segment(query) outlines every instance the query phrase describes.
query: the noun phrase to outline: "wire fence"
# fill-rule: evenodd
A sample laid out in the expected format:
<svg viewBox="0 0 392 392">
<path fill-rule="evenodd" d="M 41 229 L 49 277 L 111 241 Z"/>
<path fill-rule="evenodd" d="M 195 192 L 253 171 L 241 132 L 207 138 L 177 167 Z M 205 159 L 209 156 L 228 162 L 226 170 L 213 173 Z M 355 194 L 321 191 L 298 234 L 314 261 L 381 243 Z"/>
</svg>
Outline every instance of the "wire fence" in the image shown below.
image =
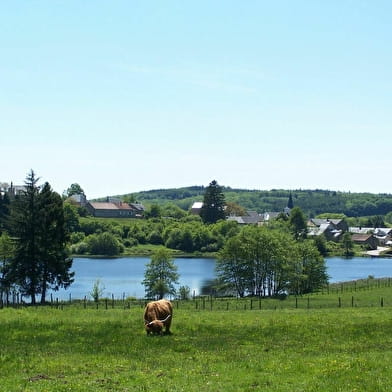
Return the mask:
<svg viewBox="0 0 392 392">
<path fill-rule="evenodd" d="M 243 298 L 231 297 L 217 297 L 213 295 L 195 296 L 188 300 L 172 299 L 172 303 L 175 309 L 198 311 L 275 310 L 294 309 L 309 309 L 361 307 L 392 307 L 392 278 L 386 278 L 376 279 L 370 278 L 356 281 L 330 284 L 316 293 L 304 295 L 291 295 L 272 298 L 268 297 L 247 297 Z M 144 299 L 126 298 L 124 293 L 119 299 L 113 295 L 108 298 L 100 298 L 97 302 L 86 296 L 82 299 L 74 299 L 70 295 L 68 300 L 56 298 L 52 295 L 44 305 L 59 309 L 63 309 L 69 306 L 73 306 L 85 309 L 101 309 L 105 310 L 116 309 L 144 308 L 150 300 Z M 22 295 L 16 291 L 0 292 L 0 309 L 8 307 L 18 308 L 33 305 L 24 301 Z"/>
</svg>

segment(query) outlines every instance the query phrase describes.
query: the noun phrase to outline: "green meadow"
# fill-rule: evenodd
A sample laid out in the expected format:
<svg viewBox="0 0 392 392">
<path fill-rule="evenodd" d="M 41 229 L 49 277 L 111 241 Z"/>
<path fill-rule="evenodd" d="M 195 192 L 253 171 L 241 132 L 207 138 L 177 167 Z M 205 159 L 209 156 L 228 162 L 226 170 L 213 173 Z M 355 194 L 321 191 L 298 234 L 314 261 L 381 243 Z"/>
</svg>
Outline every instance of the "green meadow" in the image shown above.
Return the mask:
<svg viewBox="0 0 392 392">
<path fill-rule="evenodd" d="M 102 302 L 97 309 L 95 304 L 72 303 L 59 306 L 8 308 L 0 309 L 0 390 L 5 392 L 24 391 L 247 391 L 390 391 L 392 381 L 392 288 L 387 284 L 373 286 L 335 286 L 336 290 L 298 299 L 251 301 L 247 300 L 201 300 L 175 303 L 171 335 L 146 337 L 143 325 L 143 308 L 141 303 L 126 304 Z"/>
</svg>

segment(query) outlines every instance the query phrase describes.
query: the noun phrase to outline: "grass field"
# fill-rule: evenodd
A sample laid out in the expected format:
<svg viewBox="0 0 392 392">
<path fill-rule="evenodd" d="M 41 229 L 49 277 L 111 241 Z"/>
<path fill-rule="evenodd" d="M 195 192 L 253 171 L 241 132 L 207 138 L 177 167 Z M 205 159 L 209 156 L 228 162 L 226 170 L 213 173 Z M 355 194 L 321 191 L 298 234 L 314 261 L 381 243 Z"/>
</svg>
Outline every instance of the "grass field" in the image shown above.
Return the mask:
<svg viewBox="0 0 392 392">
<path fill-rule="evenodd" d="M 83 304 L 66 305 L 61 308 L 42 307 L 6 308 L 0 310 L 0 391 L 229 391 L 390 391 L 392 381 L 392 304 L 382 307 L 367 304 L 363 298 L 391 297 L 392 288 L 386 286 L 355 292 L 359 303 L 339 308 L 336 304 L 337 293 L 321 294 L 311 299 L 320 298 L 332 305 L 310 308 L 293 306 L 294 302 L 281 301 L 275 303 L 288 304 L 286 308 L 271 305 L 270 310 L 263 301 L 261 311 L 255 305 L 251 311 L 248 302 L 232 301 L 229 306 L 218 307 L 214 301 L 212 310 L 207 306 L 202 310 L 201 301 L 196 310 L 195 302 L 181 303 L 175 308 L 171 335 L 147 337 L 143 329 L 142 306 L 107 308 L 83 307 Z M 338 294 L 350 299 L 351 291 Z"/>
</svg>

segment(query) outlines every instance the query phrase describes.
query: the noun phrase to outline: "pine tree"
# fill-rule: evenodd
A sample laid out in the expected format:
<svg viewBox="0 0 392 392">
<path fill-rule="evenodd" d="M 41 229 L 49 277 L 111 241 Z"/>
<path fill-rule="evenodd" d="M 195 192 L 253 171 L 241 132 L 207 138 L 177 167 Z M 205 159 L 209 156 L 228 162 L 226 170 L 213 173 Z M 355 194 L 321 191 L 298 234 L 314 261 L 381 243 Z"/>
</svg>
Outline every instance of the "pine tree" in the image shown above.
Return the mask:
<svg viewBox="0 0 392 392">
<path fill-rule="evenodd" d="M 219 186 L 216 180 L 213 180 L 206 189 L 204 195 L 203 205 L 201 209 L 200 215 L 204 223 L 215 223 L 221 219 L 225 219 L 225 198 L 221 186 Z"/>
<path fill-rule="evenodd" d="M 16 239 L 16 246 L 15 255 L 10 266 L 10 278 L 19 288 L 22 294 L 30 296 L 32 305 L 36 303 L 36 295 L 41 293 L 41 303 L 45 303 L 45 296 L 48 288 L 58 289 L 60 287 L 68 287 L 72 282 L 73 273 L 69 272 L 73 261 L 66 256 L 66 236 L 64 228 L 64 216 L 62 200 L 60 196 L 51 190 L 50 185 L 46 182 L 41 191 L 37 184 L 38 180 L 32 170 L 26 178 L 25 184 L 26 188 L 22 194 L 16 196 L 11 205 L 11 214 L 12 234 Z"/>
<path fill-rule="evenodd" d="M 40 217 L 38 209 L 38 199 L 39 189 L 37 185 L 38 180 L 35 176 L 35 172 L 31 171 L 26 178 L 25 184 L 27 188 L 20 194 L 15 196 L 15 200 L 12 203 L 11 217 L 12 233 L 17 239 L 15 254 L 11 264 L 10 276 L 12 281 L 17 284 L 22 293 L 31 297 L 31 303 L 35 305 L 35 295 L 40 291 L 39 280 L 40 273 L 39 266 L 39 259 L 41 251 L 39 248 L 40 239 L 39 237 Z"/>
<path fill-rule="evenodd" d="M 69 272 L 72 265 L 72 260 L 68 256 L 66 248 L 67 236 L 65 229 L 64 211 L 62 199 L 59 194 L 53 192 L 49 184 L 45 183 L 39 195 L 42 227 L 41 225 L 42 234 L 41 239 L 42 239 L 41 248 L 43 250 L 40 261 L 42 271 L 41 280 L 41 303 L 45 303 L 45 299 L 48 288 L 57 290 L 61 287 L 68 288 L 73 281 L 73 277 L 74 273 Z"/>
<path fill-rule="evenodd" d="M 10 201 L 9 197 L 7 193 L 1 194 L 0 192 L 0 236 L 3 231 L 7 231 L 9 227 L 9 223 L 10 205 Z"/>
<path fill-rule="evenodd" d="M 288 201 L 287 208 L 291 209 L 295 206 L 294 205 L 292 197 L 292 194 L 291 191 L 289 197 Z"/>
</svg>

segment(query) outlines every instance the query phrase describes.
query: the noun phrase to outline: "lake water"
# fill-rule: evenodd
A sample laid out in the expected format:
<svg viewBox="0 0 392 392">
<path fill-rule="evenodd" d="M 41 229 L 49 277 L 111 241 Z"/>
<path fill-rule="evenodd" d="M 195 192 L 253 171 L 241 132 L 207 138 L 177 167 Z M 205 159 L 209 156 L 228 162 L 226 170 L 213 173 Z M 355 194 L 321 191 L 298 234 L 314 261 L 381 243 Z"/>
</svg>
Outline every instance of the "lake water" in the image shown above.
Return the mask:
<svg viewBox="0 0 392 392">
<path fill-rule="evenodd" d="M 85 296 L 91 300 L 90 293 L 94 283 L 98 278 L 105 288 L 103 296 L 119 298 L 131 296 L 138 298 L 143 298 L 145 294 L 143 283 L 146 264 L 150 262 L 150 258 L 142 257 L 125 257 L 123 258 L 100 259 L 88 258 L 74 258 L 72 271 L 75 271 L 75 281 L 70 288 L 53 293 L 54 298 L 65 299 L 83 299 Z M 392 258 L 357 258 L 346 259 L 338 257 L 326 258 L 327 268 L 331 283 L 366 278 L 371 275 L 376 278 L 387 277 L 392 277 Z M 180 277 L 178 286 L 188 286 L 191 290 L 191 294 L 199 294 L 204 281 L 215 278 L 215 260 L 206 258 L 178 258 L 174 261 L 177 266 Z"/>
</svg>

